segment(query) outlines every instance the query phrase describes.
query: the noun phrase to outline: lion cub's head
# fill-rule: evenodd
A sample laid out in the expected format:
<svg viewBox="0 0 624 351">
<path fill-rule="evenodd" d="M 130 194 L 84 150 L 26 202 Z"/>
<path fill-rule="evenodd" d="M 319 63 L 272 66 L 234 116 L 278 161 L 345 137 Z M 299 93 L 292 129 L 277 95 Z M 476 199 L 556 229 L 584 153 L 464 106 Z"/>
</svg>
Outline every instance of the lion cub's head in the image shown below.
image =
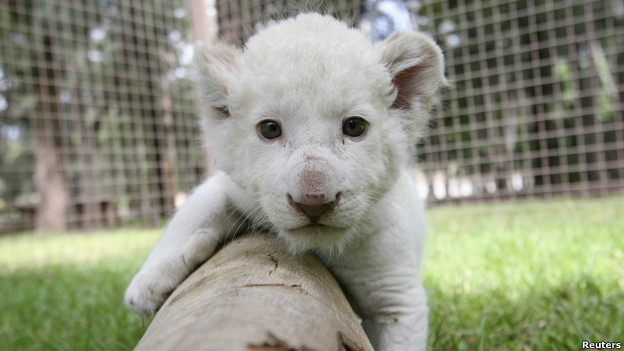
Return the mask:
<svg viewBox="0 0 624 351">
<path fill-rule="evenodd" d="M 250 38 L 243 50 L 220 44 L 200 48 L 196 55 L 202 111 L 202 125 L 207 145 L 216 158 L 216 168 L 226 171 L 248 195 L 246 216 L 259 225 L 269 226 L 289 242 L 294 251 L 313 249 L 339 251 L 352 236 L 363 230 L 372 207 L 397 179 L 399 169 L 406 164 L 412 147 L 425 130 L 437 90 L 444 82 L 442 54 L 437 45 L 425 35 L 411 32 L 395 33 L 383 42 L 373 46 L 360 32 L 330 17 L 316 14 L 305 14 L 272 25 Z"/>
</svg>

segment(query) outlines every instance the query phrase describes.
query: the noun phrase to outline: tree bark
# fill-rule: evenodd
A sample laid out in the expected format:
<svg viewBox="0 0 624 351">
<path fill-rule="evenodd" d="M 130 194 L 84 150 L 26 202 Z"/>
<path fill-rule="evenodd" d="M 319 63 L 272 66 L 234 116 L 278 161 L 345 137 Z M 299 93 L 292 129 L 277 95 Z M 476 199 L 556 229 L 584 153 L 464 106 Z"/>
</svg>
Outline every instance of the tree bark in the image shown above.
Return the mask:
<svg viewBox="0 0 624 351">
<path fill-rule="evenodd" d="M 193 32 L 193 39 L 196 41 L 202 41 L 206 43 L 212 43 L 213 39 L 211 31 L 210 20 L 207 13 L 206 2 L 203 0 L 190 0 L 191 19 Z M 204 176 L 207 178 L 213 175 L 213 167 L 216 160 L 208 148 L 205 145 L 202 149 L 204 153 Z"/>
<path fill-rule="evenodd" d="M 157 314 L 135 350 L 222 350 L 226 349 L 247 350 L 373 350 L 356 316 L 333 276 L 313 254 L 292 256 L 280 239 L 267 235 L 251 235 L 233 240 L 193 273 L 174 291 Z"/>
<path fill-rule="evenodd" d="M 54 39 L 49 35 L 42 35 L 40 46 L 43 52 L 37 62 L 39 66 L 34 68 L 32 75 L 36 80 L 33 89 L 37 94 L 37 105 L 33 118 L 33 133 L 35 137 L 35 183 L 39 198 L 36 209 L 35 228 L 41 232 L 58 232 L 67 230 L 67 215 L 70 202 L 70 195 L 63 154 L 63 124 L 61 110 L 59 105 L 58 90 L 59 79 L 57 71 L 53 69 L 56 61 Z M 39 28 L 40 24 L 34 27 Z"/>
</svg>

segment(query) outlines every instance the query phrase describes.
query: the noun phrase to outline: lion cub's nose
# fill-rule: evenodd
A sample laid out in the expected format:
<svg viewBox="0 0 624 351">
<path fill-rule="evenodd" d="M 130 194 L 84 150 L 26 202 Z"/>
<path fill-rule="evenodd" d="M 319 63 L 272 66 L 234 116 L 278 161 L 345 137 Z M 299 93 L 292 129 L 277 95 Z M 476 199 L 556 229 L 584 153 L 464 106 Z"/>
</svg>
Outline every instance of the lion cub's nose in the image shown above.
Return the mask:
<svg viewBox="0 0 624 351">
<path fill-rule="evenodd" d="M 323 194 L 319 195 L 304 195 L 303 202 L 295 202 L 290 194 L 287 194 L 288 201 L 291 206 L 308 217 L 314 224 L 320 216 L 328 210 L 336 206 L 340 199 L 340 193 L 338 193 L 333 201 L 325 202 L 325 197 Z"/>
</svg>

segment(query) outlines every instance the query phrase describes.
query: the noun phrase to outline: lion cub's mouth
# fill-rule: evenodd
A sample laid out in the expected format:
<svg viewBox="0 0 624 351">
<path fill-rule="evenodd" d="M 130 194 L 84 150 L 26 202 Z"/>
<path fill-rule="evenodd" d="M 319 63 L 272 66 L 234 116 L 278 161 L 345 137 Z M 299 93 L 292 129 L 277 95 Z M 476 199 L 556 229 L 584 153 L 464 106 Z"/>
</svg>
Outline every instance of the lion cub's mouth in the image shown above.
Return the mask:
<svg viewBox="0 0 624 351">
<path fill-rule="evenodd" d="M 316 223 L 312 223 L 293 229 L 294 230 L 308 229 L 311 230 L 322 230 L 327 228 L 331 228 L 330 226 L 323 224 Z"/>
<path fill-rule="evenodd" d="M 334 227 L 328 225 L 317 223 L 310 223 L 305 225 L 293 228 L 288 229 L 288 231 L 292 232 L 301 231 L 318 231 L 330 229 L 333 229 Z"/>
<path fill-rule="evenodd" d="M 288 228 L 288 232 L 300 234 L 309 234 L 313 233 L 314 234 L 333 233 L 347 229 L 347 228 L 343 227 L 339 227 L 325 224 L 315 223 L 310 223 L 305 225 L 289 229 Z"/>
</svg>

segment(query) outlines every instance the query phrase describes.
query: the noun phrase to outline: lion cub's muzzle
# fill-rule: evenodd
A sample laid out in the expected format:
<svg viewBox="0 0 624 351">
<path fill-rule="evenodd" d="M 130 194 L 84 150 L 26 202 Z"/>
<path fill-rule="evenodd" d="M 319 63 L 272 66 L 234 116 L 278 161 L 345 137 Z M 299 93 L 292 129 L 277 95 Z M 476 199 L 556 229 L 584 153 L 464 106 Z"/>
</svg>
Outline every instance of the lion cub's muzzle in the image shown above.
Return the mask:
<svg viewBox="0 0 624 351">
<path fill-rule="evenodd" d="M 326 201 L 325 195 L 309 195 L 307 194 L 303 196 L 302 202 L 296 202 L 290 194 L 287 194 L 287 199 L 290 206 L 310 219 L 312 224 L 316 224 L 321 216 L 325 213 L 332 210 L 340 201 L 341 194 L 340 192 L 335 195 L 333 200 Z"/>
</svg>

